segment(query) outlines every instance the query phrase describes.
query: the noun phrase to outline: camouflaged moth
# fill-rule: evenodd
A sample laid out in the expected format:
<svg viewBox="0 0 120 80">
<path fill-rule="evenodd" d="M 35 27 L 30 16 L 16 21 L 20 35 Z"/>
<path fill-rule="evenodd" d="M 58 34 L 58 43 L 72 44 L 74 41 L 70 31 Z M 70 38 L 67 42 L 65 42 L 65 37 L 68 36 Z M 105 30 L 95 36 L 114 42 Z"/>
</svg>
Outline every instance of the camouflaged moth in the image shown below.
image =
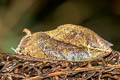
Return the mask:
<svg viewBox="0 0 120 80">
<path fill-rule="evenodd" d="M 24 32 L 28 33 L 21 39 L 20 43 L 16 49 L 14 51 L 19 54 L 29 55 L 35 57 L 43 59 L 58 60 L 64 60 L 78 62 L 85 61 L 89 61 L 101 58 L 111 53 L 112 51 L 111 46 L 113 46 L 112 44 L 102 38 L 93 31 L 89 29 L 82 26 L 75 25 L 71 24 L 67 24 L 63 25 L 57 27 L 59 28 L 54 29 L 54 30 L 42 32 L 43 31 L 32 33 L 27 29 L 24 29 Z"/>
</svg>

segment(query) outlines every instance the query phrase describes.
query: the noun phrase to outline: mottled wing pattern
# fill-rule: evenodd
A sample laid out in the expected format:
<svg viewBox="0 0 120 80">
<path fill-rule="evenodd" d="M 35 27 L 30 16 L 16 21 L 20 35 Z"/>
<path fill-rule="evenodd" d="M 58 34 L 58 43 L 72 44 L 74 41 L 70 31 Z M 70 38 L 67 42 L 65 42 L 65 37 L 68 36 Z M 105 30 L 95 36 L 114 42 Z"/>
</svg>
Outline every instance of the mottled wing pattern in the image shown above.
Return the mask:
<svg viewBox="0 0 120 80">
<path fill-rule="evenodd" d="M 89 29 L 81 26 L 69 24 L 65 24 L 67 25 L 62 25 L 57 28 L 57 29 L 50 31 L 46 31 L 45 33 L 50 36 L 57 40 L 62 41 L 66 43 L 70 43 L 79 47 L 82 46 L 83 46 L 90 49 L 95 49 L 100 51 L 104 51 L 109 53 L 113 50 L 109 47 L 113 45 L 109 45 L 112 43 L 110 43 L 107 41 L 106 41 L 96 34 L 96 33 Z"/>
<path fill-rule="evenodd" d="M 40 34 L 35 38 L 39 38 L 37 39 L 37 43 L 42 50 L 43 50 L 47 57 L 48 55 L 51 59 L 52 56 L 52 59 L 60 60 L 75 61 L 84 61 L 90 58 L 90 57 L 86 50 L 82 47 L 78 47 L 74 45 L 67 43 L 65 43 L 61 41 L 56 40 L 49 36 L 44 33 L 39 32 L 38 34 Z"/>
<path fill-rule="evenodd" d="M 74 61 L 78 61 L 78 62 L 82 61 L 86 61 L 98 59 L 109 54 L 109 53 L 113 50 L 109 47 L 113 45 L 107 41 L 103 39 L 94 32 L 91 30 L 87 28 L 80 26 L 70 24 L 66 24 L 58 27 L 57 29 L 49 31 L 43 32 L 38 32 L 31 34 L 31 32 L 27 30 L 30 34 L 31 35 L 25 35 L 27 36 L 23 37 L 20 43 L 16 49 L 15 52 L 20 53 L 27 55 L 28 55 L 39 58 L 55 60 L 61 60 Z"/>
</svg>

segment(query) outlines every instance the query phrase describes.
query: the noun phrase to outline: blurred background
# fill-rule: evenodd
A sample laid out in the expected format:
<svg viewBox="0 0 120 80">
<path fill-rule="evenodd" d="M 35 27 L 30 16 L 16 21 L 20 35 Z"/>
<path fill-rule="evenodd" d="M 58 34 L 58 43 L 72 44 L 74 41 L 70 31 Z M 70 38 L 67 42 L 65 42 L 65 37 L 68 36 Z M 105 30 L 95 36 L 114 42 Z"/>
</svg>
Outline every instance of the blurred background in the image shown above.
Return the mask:
<svg viewBox="0 0 120 80">
<path fill-rule="evenodd" d="M 22 33 L 22 31 L 24 28 L 28 28 L 33 32 L 50 30 L 54 29 L 58 26 L 62 24 L 75 24 L 84 26 L 90 28 L 106 40 L 107 40 L 115 45 L 112 47 L 116 50 L 120 50 L 120 0 L 0 0 L 0 52 L 13 53 L 15 53 L 11 50 L 12 46 L 15 49 L 21 39 L 25 34 L 26 33 Z"/>
</svg>

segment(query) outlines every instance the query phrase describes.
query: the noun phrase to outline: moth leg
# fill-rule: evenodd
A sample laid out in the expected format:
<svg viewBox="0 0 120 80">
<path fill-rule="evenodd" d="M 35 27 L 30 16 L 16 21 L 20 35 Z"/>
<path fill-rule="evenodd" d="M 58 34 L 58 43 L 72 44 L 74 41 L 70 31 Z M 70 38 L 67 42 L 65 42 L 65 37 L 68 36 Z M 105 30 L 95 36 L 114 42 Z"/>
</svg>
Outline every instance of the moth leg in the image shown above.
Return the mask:
<svg viewBox="0 0 120 80">
<path fill-rule="evenodd" d="M 16 48 L 11 48 L 14 52 L 18 54 L 23 54 L 19 52 L 19 48 L 15 49 Z"/>
<path fill-rule="evenodd" d="M 11 50 L 13 50 L 16 54 L 17 52 L 17 50 L 16 49 L 12 47 Z"/>
</svg>

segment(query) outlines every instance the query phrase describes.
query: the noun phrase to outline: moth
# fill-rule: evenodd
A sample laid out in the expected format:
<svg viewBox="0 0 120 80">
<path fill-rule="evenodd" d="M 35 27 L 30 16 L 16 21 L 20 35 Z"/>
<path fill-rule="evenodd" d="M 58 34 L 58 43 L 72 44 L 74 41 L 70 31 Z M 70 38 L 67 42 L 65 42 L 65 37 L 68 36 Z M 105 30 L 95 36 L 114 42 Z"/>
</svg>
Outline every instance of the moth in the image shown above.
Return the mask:
<svg viewBox="0 0 120 80">
<path fill-rule="evenodd" d="M 18 54 L 29 55 L 33 57 L 42 58 L 40 59 L 58 60 L 63 60 L 77 62 L 86 61 L 90 61 L 94 60 L 99 59 L 111 53 L 112 51 L 111 45 L 112 46 L 114 45 L 110 43 L 102 38 L 93 31 L 85 27 L 71 24 L 64 24 L 59 26 L 55 29 L 50 31 L 42 31 L 33 33 L 32 34 L 30 30 L 26 29 L 23 31 L 27 33 L 21 40 L 18 46 L 14 51 Z"/>
</svg>

